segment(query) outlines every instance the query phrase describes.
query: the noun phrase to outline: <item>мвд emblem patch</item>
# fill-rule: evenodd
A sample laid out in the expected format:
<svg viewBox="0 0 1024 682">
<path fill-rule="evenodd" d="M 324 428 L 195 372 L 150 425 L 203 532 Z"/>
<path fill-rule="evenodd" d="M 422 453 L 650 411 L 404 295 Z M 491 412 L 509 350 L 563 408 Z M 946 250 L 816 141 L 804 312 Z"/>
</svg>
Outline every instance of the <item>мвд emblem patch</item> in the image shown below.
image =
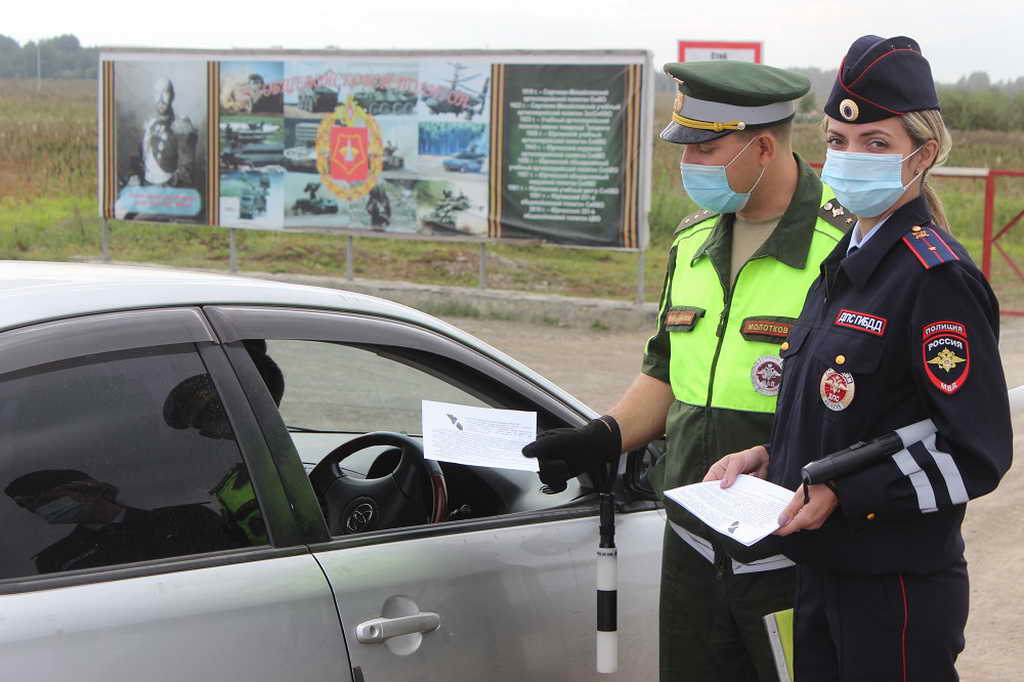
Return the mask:
<svg viewBox="0 0 1024 682">
<path fill-rule="evenodd" d="M 970 354 L 966 326 L 958 322 L 948 321 L 941 321 L 925 325 L 922 332 L 922 355 L 923 367 L 927 376 L 934 386 L 947 395 L 952 395 L 962 388 L 969 374 L 970 366 Z"/>
<path fill-rule="evenodd" d="M 820 384 L 820 396 L 826 407 L 834 411 L 840 411 L 846 409 L 852 402 L 855 392 L 855 382 L 852 374 L 845 372 L 837 372 L 829 367 L 823 375 Z"/>
<path fill-rule="evenodd" d="M 760 394 L 768 396 L 777 396 L 781 384 L 783 359 L 776 355 L 768 355 L 757 358 L 751 370 L 751 379 L 754 389 Z"/>
</svg>

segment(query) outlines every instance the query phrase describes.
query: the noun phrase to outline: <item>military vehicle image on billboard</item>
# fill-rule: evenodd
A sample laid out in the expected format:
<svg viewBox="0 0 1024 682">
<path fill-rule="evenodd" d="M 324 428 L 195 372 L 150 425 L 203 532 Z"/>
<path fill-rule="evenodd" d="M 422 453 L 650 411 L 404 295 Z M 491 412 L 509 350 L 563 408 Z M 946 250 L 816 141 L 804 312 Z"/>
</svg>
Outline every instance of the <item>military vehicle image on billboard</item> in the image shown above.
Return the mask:
<svg viewBox="0 0 1024 682">
<path fill-rule="evenodd" d="M 486 105 L 490 79 L 481 73 L 467 74 L 468 66 L 461 63 L 451 63 L 451 76 L 443 85 L 427 82 L 421 84 L 422 95 L 421 99 L 431 114 L 450 114 L 470 120 L 484 113 Z M 483 78 L 482 86 L 475 88 L 470 84 L 478 81 Z"/>
<path fill-rule="evenodd" d="M 219 123 L 221 144 L 220 158 L 222 170 L 232 170 L 268 166 L 281 166 L 285 165 L 284 146 L 284 128 L 280 118 L 275 119 L 232 117 Z"/>
<path fill-rule="evenodd" d="M 315 145 L 319 124 L 314 122 L 287 120 L 286 125 L 286 147 L 283 152 L 285 167 L 291 171 L 316 172 L 316 154 Z"/>
<path fill-rule="evenodd" d="M 387 115 L 410 114 L 414 113 L 418 99 L 416 92 L 381 86 L 377 86 L 373 88 L 364 88 L 356 91 L 352 94 L 356 102 L 365 110 L 372 115 Z"/>
<path fill-rule="evenodd" d="M 291 205 L 291 213 L 295 215 L 311 214 L 316 215 L 337 214 L 339 209 L 336 201 L 319 196 L 319 192 L 322 186 L 320 182 L 311 182 L 307 183 L 303 191 L 307 194 L 307 197 L 298 199 Z"/>
<path fill-rule="evenodd" d="M 298 104 L 299 108 L 307 112 L 314 113 L 321 113 L 330 112 L 334 110 L 338 103 L 338 92 L 330 88 L 320 86 L 316 87 L 309 87 L 301 89 L 298 94 Z"/>
</svg>

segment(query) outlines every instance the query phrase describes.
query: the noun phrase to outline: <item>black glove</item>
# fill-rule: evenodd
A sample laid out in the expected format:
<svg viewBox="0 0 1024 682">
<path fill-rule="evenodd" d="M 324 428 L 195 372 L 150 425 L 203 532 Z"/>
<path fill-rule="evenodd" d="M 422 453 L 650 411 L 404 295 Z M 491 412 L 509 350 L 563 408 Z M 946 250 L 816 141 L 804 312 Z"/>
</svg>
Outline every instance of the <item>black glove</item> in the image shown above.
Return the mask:
<svg viewBox="0 0 1024 682">
<path fill-rule="evenodd" d="M 522 451 L 525 456 L 538 459 L 540 481 L 556 492 L 566 489 L 566 481 L 586 472 L 597 478 L 604 466 L 617 460 L 621 453 L 621 434 L 617 422 L 611 416 L 603 416 L 577 428 L 560 428 L 541 432 L 535 441 L 525 446 Z"/>
</svg>

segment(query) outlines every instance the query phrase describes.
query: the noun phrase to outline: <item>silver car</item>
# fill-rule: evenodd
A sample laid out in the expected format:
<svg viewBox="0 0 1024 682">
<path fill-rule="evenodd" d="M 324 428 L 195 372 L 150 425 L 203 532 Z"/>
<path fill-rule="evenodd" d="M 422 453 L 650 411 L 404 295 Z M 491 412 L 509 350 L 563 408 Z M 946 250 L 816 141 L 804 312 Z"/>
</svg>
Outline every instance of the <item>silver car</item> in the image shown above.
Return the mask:
<svg viewBox="0 0 1024 682">
<path fill-rule="evenodd" d="M 434 462 L 421 456 L 421 400 L 537 411 L 539 429 L 584 423 L 594 412 L 515 360 L 436 318 L 397 304 L 351 293 L 231 277 L 140 268 L 10 262 L 0 264 L 0 658 L 4 679 L 100 681 L 199 680 L 253 682 L 436 680 L 579 680 L 595 678 L 594 634 L 597 503 L 585 476 L 558 492 L 544 489 L 532 473 Z M 654 680 L 657 669 L 657 598 L 663 519 L 642 479 L 653 452 L 631 453 L 618 494 L 620 679 Z"/>
</svg>

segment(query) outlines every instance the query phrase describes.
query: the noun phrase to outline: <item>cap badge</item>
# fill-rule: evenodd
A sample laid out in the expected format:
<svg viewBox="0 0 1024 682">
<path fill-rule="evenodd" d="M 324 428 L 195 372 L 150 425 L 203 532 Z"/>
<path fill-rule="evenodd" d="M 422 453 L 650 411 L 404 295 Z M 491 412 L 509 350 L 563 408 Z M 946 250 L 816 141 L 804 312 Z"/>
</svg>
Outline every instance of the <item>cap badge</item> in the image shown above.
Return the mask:
<svg viewBox="0 0 1024 682">
<path fill-rule="evenodd" d="M 840 411 L 846 409 L 852 402 L 855 392 L 855 382 L 853 376 L 847 372 L 837 372 L 829 367 L 823 375 L 820 382 L 820 396 L 825 406 L 832 411 Z"/>
<path fill-rule="evenodd" d="M 674 100 L 673 109 L 674 113 L 678 114 L 682 113 L 685 96 L 682 92 L 677 92 Z"/>
<path fill-rule="evenodd" d="M 851 99 L 844 99 L 839 106 L 839 113 L 848 121 L 855 121 L 859 116 L 859 108 L 856 102 Z"/>
</svg>

